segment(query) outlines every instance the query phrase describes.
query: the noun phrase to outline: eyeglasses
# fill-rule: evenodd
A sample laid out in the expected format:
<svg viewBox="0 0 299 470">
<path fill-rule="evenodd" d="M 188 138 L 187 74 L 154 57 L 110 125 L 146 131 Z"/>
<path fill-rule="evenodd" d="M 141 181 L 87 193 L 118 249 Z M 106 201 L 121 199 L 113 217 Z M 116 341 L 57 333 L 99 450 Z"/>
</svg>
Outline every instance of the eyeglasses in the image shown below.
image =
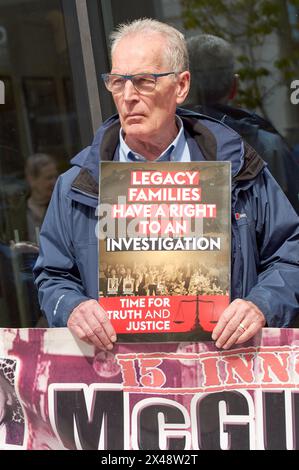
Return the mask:
<svg viewBox="0 0 299 470">
<path fill-rule="evenodd" d="M 136 91 L 142 94 L 150 93 L 155 89 L 157 80 L 158 78 L 167 76 L 172 74 L 176 74 L 178 72 L 168 72 L 159 74 L 151 73 L 140 73 L 132 75 L 114 74 L 102 74 L 101 76 L 108 90 L 113 93 L 118 93 L 122 92 L 128 79 L 131 81 Z"/>
</svg>

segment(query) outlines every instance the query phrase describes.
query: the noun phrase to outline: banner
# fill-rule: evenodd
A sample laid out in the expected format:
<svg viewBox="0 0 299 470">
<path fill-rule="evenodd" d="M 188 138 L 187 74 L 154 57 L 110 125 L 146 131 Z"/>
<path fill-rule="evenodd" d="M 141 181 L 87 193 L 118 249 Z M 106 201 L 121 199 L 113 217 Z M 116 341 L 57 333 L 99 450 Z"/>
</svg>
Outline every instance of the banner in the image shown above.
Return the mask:
<svg viewBox="0 0 299 470">
<path fill-rule="evenodd" d="M 224 351 L 218 351 L 213 342 L 189 343 L 175 343 L 117 344 L 111 352 L 100 351 L 74 338 L 67 329 L 0 329 L 0 449 L 58 449 L 149 450 L 248 449 L 299 449 L 299 329 L 266 329 L 250 343 Z"/>
</svg>

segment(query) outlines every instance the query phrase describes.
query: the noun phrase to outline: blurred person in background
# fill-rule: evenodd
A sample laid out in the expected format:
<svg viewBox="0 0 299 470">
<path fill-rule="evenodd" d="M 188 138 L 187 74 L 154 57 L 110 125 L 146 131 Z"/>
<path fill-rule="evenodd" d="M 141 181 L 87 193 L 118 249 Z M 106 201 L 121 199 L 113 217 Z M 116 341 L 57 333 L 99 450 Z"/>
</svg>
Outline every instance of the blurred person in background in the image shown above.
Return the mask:
<svg viewBox="0 0 299 470">
<path fill-rule="evenodd" d="M 2 277 L 1 286 L 2 295 L 9 312 L 9 325 L 16 327 L 33 327 L 41 316 L 36 291 L 33 280 L 32 270 L 37 258 L 39 250 L 39 233 L 52 193 L 58 174 L 55 158 L 47 154 L 37 153 L 28 157 L 25 167 L 26 186 L 24 180 L 19 177 L 10 181 L 2 188 L 0 218 L 0 273 Z M 38 326 L 47 326 L 43 324 Z"/>
<path fill-rule="evenodd" d="M 190 69 L 192 78 L 190 92 L 187 107 L 192 110 L 215 118 L 225 123 L 241 135 L 267 163 L 272 174 L 287 196 L 292 205 L 299 215 L 299 166 L 284 139 L 270 122 L 256 114 L 244 109 L 233 107 L 229 103 L 236 98 L 238 91 L 238 76 L 235 72 L 235 65 L 233 48 L 228 42 L 217 36 L 206 34 L 199 34 L 188 39 L 187 44 L 190 62 Z"/>
<path fill-rule="evenodd" d="M 46 212 L 58 174 L 56 161 L 53 157 L 47 154 L 37 153 L 29 156 L 26 162 L 25 169 L 25 173 L 27 188 L 20 193 L 20 191 L 10 191 L 8 187 L 3 196 L 0 218 L 0 238 L 5 243 L 25 241 L 38 245 L 38 234 Z"/>
<path fill-rule="evenodd" d="M 52 156 L 46 154 L 38 153 L 28 157 L 26 164 L 25 171 L 26 179 L 30 189 L 30 193 L 27 199 L 26 210 L 27 241 L 37 242 L 38 234 L 46 212 L 58 174 L 57 167 L 55 160 Z"/>
</svg>

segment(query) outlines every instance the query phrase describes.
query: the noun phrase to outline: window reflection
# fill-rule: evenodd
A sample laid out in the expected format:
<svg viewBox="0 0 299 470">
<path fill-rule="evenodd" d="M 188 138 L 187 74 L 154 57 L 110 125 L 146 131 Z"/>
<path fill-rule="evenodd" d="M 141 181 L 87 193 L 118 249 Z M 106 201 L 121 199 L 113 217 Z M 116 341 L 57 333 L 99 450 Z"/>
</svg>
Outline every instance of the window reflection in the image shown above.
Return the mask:
<svg viewBox="0 0 299 470">
<path fill-rule="evenodd" d="M 70 159 L 81 147 L 66 37 L 62 7 L 60 0 L 0 0 L 0 80 L 5 89 L 4 104 L 0 104 L 0 313 L 0 326 L 22 327 L 35 326 L 40 317 L 40 313 L 32 276 L 32 268 L 38 254 L 38 236 L 41 224 L 58 174 L 68 168 Z"/>
</svg>

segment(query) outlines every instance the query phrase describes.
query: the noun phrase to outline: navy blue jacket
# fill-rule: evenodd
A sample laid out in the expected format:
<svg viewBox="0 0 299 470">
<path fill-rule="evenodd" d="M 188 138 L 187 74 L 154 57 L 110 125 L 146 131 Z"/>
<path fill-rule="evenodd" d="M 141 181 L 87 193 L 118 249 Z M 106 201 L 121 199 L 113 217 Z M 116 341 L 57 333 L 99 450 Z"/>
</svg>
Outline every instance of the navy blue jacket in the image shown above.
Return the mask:
<svg viewBox="0 0 299 470">
<path fill-rule="evenodd" d="M 192 161 L 216 160 L 231 161 L 232 175 L 232 254 L 231 299 L 240 298 L 250 300 L 258 306 L 264 314 L 269 327 L 283 327 L 290 326 L 299 312 L 299 219 L 284 194 L 269 172 L 264 162 L 248 144 L 244 143 L 237 133 L 215 119 L 183 110 L 177 110 L 183 122 Z M 40 254 L 34 269 L 41 307 L 51 327 L 66 326 L 69 315 L 76 306 L 83 301 L 98 297 L 98 266 L 97 239 L 95 234 L 97 219 L 95 211 L 98 201 L 99 161 L 119 160 L 118 146 L 120 125 L 118 116 L 113 116 L 100 127 L 91 146 L 79 153 L 72 161 L 73 167 L 58 179 L 40 235 Z"/>
<path fill-rule="evenodd" d="M 267 163 L 270 171 L 285 193 L 298 214 L 299 214 L 299 165 L 284 139 L 270 122 L 261 117 L 256 114 L 241 108 L 235 108 L 229 105 L 217 104 L 212 105 L 188 105 L 188 109 L 210 116 L 223 122 L 240 134 L 244 140 L 250 144 L 256 151 Z"/>
</svg>

